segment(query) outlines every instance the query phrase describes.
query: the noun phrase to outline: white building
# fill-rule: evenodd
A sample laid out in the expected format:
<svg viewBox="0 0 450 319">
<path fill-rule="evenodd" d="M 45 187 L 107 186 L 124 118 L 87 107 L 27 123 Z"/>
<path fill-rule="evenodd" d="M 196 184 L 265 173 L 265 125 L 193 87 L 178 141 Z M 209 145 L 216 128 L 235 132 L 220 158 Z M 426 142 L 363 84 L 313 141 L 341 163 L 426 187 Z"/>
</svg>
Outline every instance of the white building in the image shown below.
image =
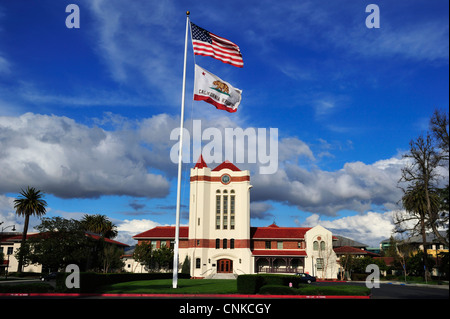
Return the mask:
<svg viewBox="0 0 450 319">
<path fill-rule="evenodd" d="M 217 273 L 228 273 L 236 275 L 262 272 L 277 273 L 287 273 L 304 272 L 322 278 L 337 278 L 338 266 L 332 244 L 333 237 L 331 232 L 320 226 L 311 228 L 291 227 L 280 227 L 274 224 L 267 227 L 250 227 L 250 197 L 251 187 L 249 170 L 242 171 L 230 162 L 226 161 L 213 169 L 209 168 L 201 156 L 195 167 L 191 169 L 190 186 L 189 227 L 180 227 L 179 262 L 183 262 L 188 255 L 190 261 L 190 275 L 195 278 L 211 278 Z M 175 227 L 156 227 L 133 237 L 137 242 L 150 241 L 155 249 L 163 245 L 173 245 L 175 234 Z M 125 268 L 129 271 L 141 272 L 142 268 L 128 257 Z"/>
</svg>

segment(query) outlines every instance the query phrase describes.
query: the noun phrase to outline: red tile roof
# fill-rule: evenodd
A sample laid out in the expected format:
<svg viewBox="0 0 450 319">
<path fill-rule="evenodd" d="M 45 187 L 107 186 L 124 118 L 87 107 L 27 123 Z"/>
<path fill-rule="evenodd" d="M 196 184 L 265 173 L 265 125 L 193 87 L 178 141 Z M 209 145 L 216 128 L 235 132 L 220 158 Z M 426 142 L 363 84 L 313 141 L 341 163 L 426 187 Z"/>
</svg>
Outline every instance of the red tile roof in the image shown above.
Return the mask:
<svg viewBox="0 0 450 319">
<path fill-rule="evenodd" d="M 290 227 L 280 227 L 273 224 L 267 227 L 251 227 L 251 239 L 303 239 L 306 232 L 312 228 Z M 134 239 L 155 238 L 175 238 L 175 226 L 159 226 L 133 236 Z M 180 226 L 180 238 L 188 238 L 189 230 L 189 226 Z"/>
<path fill-rule="evenodd" d="M 128 245 L 111 239 L 105 238 L 103 238 L 103 239 L 105 242 L 121 246 L 128 247 L 130 246 Z M 97 234 L 89 233 L 86 233 L 86 236 L 92 238 L 96 240 L 100 240 L 101 238 L 102 237 Z"/>
<path fill-rule="evenodd" d="M 154 228 L 153 228 L 137 235 L 133 236 L 134 239 L 155 238 L 175 238 L 175 227 L 173 226 L 159 226 Z M 179 234 L 180 238 L 187 238 L 188 236 L 189 231 L 189 227 L 185 226 L 180 226 L 180 232 Z"/>
<path fill-rule="evenodd" d="M 273 224 L 268 227 L 251 227 L 251 238 L 254 239 L 303 239 L 306 232 L 312 228 L 296 227 L 279 227 Z"/>
<path fill-rule="evenodd" d="M 394 257 L 374 257 L 374 259 L 384 260 L 386 265 L 389 266 L 393 265 L 395 261 Z"/>
<path fill-rule="evenodd" d="M 232 163 L 230 161 L 226 160 L 218 166 L 211 171 L 219 171 L 223 169 L 229 169 L 233 171 L 242 171 Z"/>
</svg>

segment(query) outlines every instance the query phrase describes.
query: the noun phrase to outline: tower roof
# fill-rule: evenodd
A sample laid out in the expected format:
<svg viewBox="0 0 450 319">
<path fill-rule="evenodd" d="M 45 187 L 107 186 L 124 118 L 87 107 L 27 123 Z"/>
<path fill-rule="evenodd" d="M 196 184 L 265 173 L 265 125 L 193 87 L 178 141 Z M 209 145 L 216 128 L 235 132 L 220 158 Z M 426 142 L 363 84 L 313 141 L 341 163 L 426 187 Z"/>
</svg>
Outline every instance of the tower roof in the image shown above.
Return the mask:
<svg viewBox="0 0 450 319">
<path fill-rule="evenodd" d="M 229 169 L 233 171 L 242 171 L 232 163 L 230 161 L 226 160 L 218 166 L 211 171 L 219 171 L 223 169 Z"/>
<path fill-rule="evenodd" d="M 201 154 L 195 166 L 193 167 L 196 168 L 203 168 L 207 167 L 207 165 L 205 161 L 204 160 L 202 155 Z"/>
</svg>

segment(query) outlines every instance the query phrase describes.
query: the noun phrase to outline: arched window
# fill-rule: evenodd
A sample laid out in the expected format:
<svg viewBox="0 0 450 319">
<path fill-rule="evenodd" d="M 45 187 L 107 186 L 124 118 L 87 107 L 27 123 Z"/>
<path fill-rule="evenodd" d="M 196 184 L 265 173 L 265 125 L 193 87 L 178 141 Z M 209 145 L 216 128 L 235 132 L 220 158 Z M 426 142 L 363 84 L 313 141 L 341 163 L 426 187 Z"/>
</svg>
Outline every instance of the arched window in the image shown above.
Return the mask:
<svg viewBox="0 0 450 319">
<path fill-rule="evenodd" d="M 230 228 L 231 230 L 235 229 L 235 199 L 234 190 L 231 190 L 230 201 Z"/>
<path fill-rule="evenodd" d="M 227 239 L 223 239 L 223 249 L 227 249 Z"/>
<path fill-rule="evenodd" d="M 318 241 L 314 241 L 313 244 L 313 249 L 314 251 L 318 251 L 319 247 L 319 245 Z"/>
<path fill-rule="evenodd" d="M 325 250 L 325 243 L 326 242 L 322 241 L 320 243 L 320 250 Z"/>
</svg>

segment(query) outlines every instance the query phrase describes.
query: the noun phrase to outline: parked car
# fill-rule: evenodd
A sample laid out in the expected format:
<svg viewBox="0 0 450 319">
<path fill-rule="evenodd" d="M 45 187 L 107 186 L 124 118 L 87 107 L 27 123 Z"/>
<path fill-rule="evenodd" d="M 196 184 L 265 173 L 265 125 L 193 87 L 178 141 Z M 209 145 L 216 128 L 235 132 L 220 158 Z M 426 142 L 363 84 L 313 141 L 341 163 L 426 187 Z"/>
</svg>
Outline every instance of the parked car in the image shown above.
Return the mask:
<svg viewBox="0 0 450 319">
<path fill-rule="evenodd" d="M 53 272 L 46 274 L 42 274 L 40 278 L 42 282 L 43 281 L 46 281 L 55 280 L 57 275 L 57 272 Z"/>
<path fill-rule="evenodd" d="M 310 284 L 312 282 L 316 282 L 316 277 L 310 275 L 305 273 L 296 273 L 296 276 L 300 277 L 300 279 L 302 283 L 306 283 Z"/>
</svg>

